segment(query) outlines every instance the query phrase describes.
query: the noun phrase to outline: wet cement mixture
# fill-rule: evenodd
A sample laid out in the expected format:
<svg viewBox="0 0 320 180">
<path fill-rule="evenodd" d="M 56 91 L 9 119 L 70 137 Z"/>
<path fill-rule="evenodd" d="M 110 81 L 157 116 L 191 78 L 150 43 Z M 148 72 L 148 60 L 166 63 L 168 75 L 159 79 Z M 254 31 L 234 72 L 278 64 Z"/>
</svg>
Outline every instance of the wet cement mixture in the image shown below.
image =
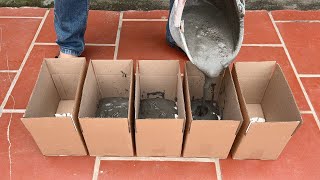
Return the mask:
<svg viewBox="0 0 320 180">
<path fill-rule="evenodd" d="M 98 108 L 96 112 L 96 117 L 101 118 L 127 118 L 128 116 L 128 106 L 129 98 L 117 97 L 108 97 L 100 100 L 99 103 Z"/>
<path fill-rule="evenodd" d="M 221 120 L 222 114 L 220 111 L 218 106 L 213 104 L 213 102 L 208 100 L 204 101 L 201 99 L 191 100 L 191 107 L 193 120 Z"/>
<path fill-rule="evenodd" d="M 162 98 L 147 98 L 149 99 L 145 99 L 141 100 L 140 104 L 139 117 L 141 119 L 151 119 L 155 118 L 168 119 L 176 118 L 178 116 L 178 112 L 176 103 L 174 101 Z"/>
<path fill-rule="evenodd" d="M 193 60 L 200 69 L 204 71 L 205 74 L 219 74 L 216 72 L 212 72 L 217 68 L 213 68 L 222 60 L 232 55 L 234 48 L 234 43 L 231 26 L 227 17 L 224 13 L 224 10 L 218 8 L 213 4 L 209 1 L 203 0 L 199 0 L 191 5 L 185 7 L 182 18 L 184 21 L 184 33 L 186 38 L 186 42 L 191 55 Z"/>
</svg>

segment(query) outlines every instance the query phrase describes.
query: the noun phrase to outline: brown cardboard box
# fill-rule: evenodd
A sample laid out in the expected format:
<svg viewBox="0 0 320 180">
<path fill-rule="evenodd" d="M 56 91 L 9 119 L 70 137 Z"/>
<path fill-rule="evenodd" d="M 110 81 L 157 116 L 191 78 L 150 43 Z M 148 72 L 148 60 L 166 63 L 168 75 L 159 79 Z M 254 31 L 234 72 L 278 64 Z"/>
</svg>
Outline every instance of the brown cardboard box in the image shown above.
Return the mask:
<svg viewBox="0 0 320 180">
<path fill-rule="evenodd" d="M 134 154 L 132 131 L 133 107 L 133 63 L 131 60 L 123 60 L 119 61 L 107 60 L 92 60 L 89 64 L 87 74 L 84 85 L 79 114 L 79 118 L 83 133 L 87 146 L 90 155 L 97 156 L 133 156 Z M 94 118 L 99 100 L 106 97 L 128 97 L 129 99 L 128 118 Z"/>
<path fill-rule="evenodd" d="M 136 83 L 135 106 L 135 135 L 137 156 L 156 156 L 177 157 L 181 156 L 185 118 L 185 110 L 183 92 L 180 69 L 179 65 L 179 61 L 172 61 L 174 60 L 167 61 L 163 60 L 159 61 L 139 61 L 136 73 Z M 170 100 L 177 101 L 178 115 L 177 119 L 139 119 L 140 100 L 146 98 L 148 93 L 153 93 L 156 92 L 165 92 L 165 98 Z"/>
<path fill-rule="evenodd" d="M 25 126 L 31 134 L 41 151 L 43 155 L 85 155 L 87 154 L 79 126 L 78 118 L 78 113 L 82 88 L 86 70 L 86 62 L 85 58 L 76 58 L 72 59 L 46 59 L 44 60 L 34 89 L 22 121 Z M 71 113 L 67 116 L 55 117 L 55 114 L 62 114 L 64 113 Z"/>
<path fill-rule="evenodd" d="M 276 62 L 271 61 L 269 62 L 241 62 L 235 63 L 234 68 L 232 72 L 237 90 L 242 112 L 244 118 L 244 122 L 232 149 L 232 155 L 234 159 L 252 159 L 273 160 L 277 159 L 284 148 L 301 123 L 302 121 L 300 114 L 289 86 L 280 67 Z M 265 118 L 265 122 L 250 123 L 250 118 L 255 117 Z"/>
<path fill-rule="evenodd" d="M 225 159 L 228 155 L 240 126 L 243 120 L 237 95 L 232 78 L 230 70 L 228 68 L 220 78 L 222 78 L 220 88 L 214 88 L 220 90 L 217 102 L 223 113 L 222 120 L 193 120 L 191 108 L 191 99 L 201 99 L 203 96 L 203 88 L 205 78 L 202 72 L 195 67 L 191 62 L 187 62 L 185 67 L 184 90 L 186 104 L 187 120 L 184 144 L 183 155 L 185 157 L 211 157 Z M 210 92 L 210 96 L 206 97 L 212 97 L 212 92 Z"/>
</svg>

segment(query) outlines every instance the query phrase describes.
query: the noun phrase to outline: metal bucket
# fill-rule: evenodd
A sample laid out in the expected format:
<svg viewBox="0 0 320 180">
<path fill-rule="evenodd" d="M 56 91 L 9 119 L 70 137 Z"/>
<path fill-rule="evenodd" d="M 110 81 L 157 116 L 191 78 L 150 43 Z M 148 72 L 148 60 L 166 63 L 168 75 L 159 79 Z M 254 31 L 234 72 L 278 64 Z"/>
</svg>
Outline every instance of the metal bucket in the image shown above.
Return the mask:
<svg viewBox="0 0 320 180">
<path fill-rule="evenodd" d="M 245 4 L 244 0 L 175 0 L 173 6 L 169 19 L 169 29 L 172 37 L 177 45 L 185 52 L 192 63 L 194 64 L 209 77 L 218 77 L 221 72 L 232 63 L 239 52 L 243 40 L 244 30 L 244 24 Z"/>
</svg>

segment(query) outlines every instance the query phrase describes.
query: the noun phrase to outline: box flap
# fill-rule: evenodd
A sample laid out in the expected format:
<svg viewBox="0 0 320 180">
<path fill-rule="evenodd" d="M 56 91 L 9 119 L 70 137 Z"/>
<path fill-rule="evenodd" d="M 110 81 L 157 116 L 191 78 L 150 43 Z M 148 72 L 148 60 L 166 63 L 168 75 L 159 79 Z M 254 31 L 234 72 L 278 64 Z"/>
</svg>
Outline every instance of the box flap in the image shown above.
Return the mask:
<svg viewBox="0 0 320 180">
<path fill-rule="evenodd" d="M 179 62 L 178 60 L 139 60 L 138 62 L 139 70 L 139 74 L 142 76 L 146 75 L 151 76 L 174 76 L 177 74 L 180 67 Z"/>
<path fill-rule="evenodd" d="M 276 62 L 272 61 L 267 61 L 263 62 L 238 62 L 234 64 L 235 71 L 236 71 L 241 90 L 244 97 L 246 101 L 246 103 L 251 104 L 256 104 L 261 103 L 264 94 L 275 67 Z"/>
<path fill-rule="evenodd" d="M 53 117 L 56 112 L 58 105 L 60 101 L 60 97 L 56 88 L 53 81 L 46 63 L 42 63 L 36 84 L 34 88 L 28 104 L 26 110 L 24 117 L 47 117 L 51 116 Z"/>
<path fill-rule="evenodd" d="M 90 117 L 94 117 L 96 112 L 98 103 L 101 98 L 100 92 L 99 90 L 97 81 L 95 76 L 93 67 L 91 61 L 89 62 L 86 78 L 84 83 L 82 96 L 81 99 L 80 109 L 79 114 L 79 118 Z"/>
<path fill-rule="evenodd" d="M 136 146 L 137 156 L 160 156 L 177 157 L 181 156 L 182 141 L 183 135 L 181 131 L 183 125 L 183 121 L 179 119 L 140 119 L 136 121 L 137 132 L 135 133 L 136 139 Z"/>
<path fill-rule="evenodd" d="M 70 58 L 66 59 L 56 58 L 45 58 L 44 60 L 48 67 L 51 74 L 80 74 L 82 70 L 83 64 L 84 64 L 86 63 L 86 59 L 83 57 L 78 57 L 76 58 Z"/>
<path fill-rule="evenodd" d="M 219 98 L 218 102 L 220 107 L 223 107 L 223 120 L 229 120 L 240 121 L 240 126 L 243 120 L 243 119 L 239 102 L 236 89 L 233 81 L 231 73 L 229 68 L 228 67 L 225 71 L 222 81 L 222 82 L 219 94 Z"/>
<path fill-rule="evenodd" d="M 133 147 L 131 135 L 128 129 L 127 118 L 81 118 L 80 121 L 83 131 L 83 133 L 90 155 L 101 156 L 133 156 Z"/>
<path fill-rule="evenodd" d="M 264 97 L 261 104 L 267 121 L 272 122 L 298 121 L 302 122 L 302 119 L 298 108 L 291 90 L 279 65 L 277 64 L 273 75 L 266 90 Z"/>
<path fill-rule="evenodd" d="M 187 138 L 183 154 L 184 157 L 212 157 L 225 159 L 228 155 L 236 135 L 236 132 L 239 126 L 240 121 L 225 120 L 224 121 L 202 120 L 198 120 L 192 122 L 191 128 Z"/>
<path fill-rule="evenodd" d="M 74 128 L 73 121 L 69 118 L 57 118 L 51 117 L 53 118 L 22 118 L 22 122 L 31 134 L 39 147 L 43 155 L 86 155 L 87 153 L 83 142 L 77 131 Z"/>
<path fill-rule="evenodd" d="M 96 75 L 113 75 L 130 76 L 131 74 L 133 62 L 132 60 L 121 60 L 117 61 L 111 60 L 92 60 L 93 67 Z"/>
<path fill-rule="evenodd" d="M 239 146 L 237 150 L 233 155 L 233 159 L 277 159 L 280 154 L 290 139 L 292 134 L 300 123 L 299 121 L 293 121 L 289 122 L 273 122 L 257 123 L 253 123 L 250 127 L 247 134 L 242 137 L 242 141 Z"/>
</svg>

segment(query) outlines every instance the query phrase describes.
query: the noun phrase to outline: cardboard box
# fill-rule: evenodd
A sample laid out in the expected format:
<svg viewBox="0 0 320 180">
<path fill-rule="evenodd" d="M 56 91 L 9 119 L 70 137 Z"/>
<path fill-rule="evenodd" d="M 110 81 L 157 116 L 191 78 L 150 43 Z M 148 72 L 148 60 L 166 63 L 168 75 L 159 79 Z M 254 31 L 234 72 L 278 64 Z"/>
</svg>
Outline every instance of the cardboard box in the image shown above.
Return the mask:
<svg viewBox="0 0 320 180">
<path fill-rule="evenodd" d="M 179 61 L 170 60 L 170 61 L 163 60 L 157 61 L 151 60 L 153 61 L 139 61 L 136 73 L 136 83 L 135 106 L 135 135 L 137 156 L 156 156 L 177 157 L 181 156 L 185 118 L 185 110 L 183 92 Z M 176 101 L 178 110 L 178 117 L 175 119 L 139 119 L 140 100 L 147 98 L 147 93 L 153 93 L 155 92 L 163 92 L 165 99 Z"/>
<path fill-rule="evenodd" d="M 242 113 L 244 118 L 244 122 L 232 149 L 232 155 L 234 159 L 252 159 L 273 160 L 277 159 L 284 148 L 301 123 L 302 121 L 299 111 L 289 86 L 279 65 L 275 62 L 241 62 L 235 63 L 233 71 L 232 71 L 241 107 Z M 264 118 L 266 122 L 260 122 L 250 123 L 250 119 L 255 117 Z"/>
<path fill-rule="evenodd" d="M 92 60 L 89 64 L 87 74 L 84 85 L 79 114 L 79 118 L 86 144 L 90 155 L 97 156 L 133 156 L 134 154 L 132 131 L 133 111 L 134 92 L 133 87 L 133 62 L 130 60 L 113 61 L 115 60 Z M 96 118 L 95 115 L 99 102 L 99 100 L 108 97 L 129 97 L 128 112 L 128 117 L 124 118 Z"/>
<path fill-rule="evenodd" d="M 86 62 L 85 58 L 76 58 L 72 59 L 46 59 L 43 61 L 37 81 L 22 121 L 25 126 L 31 134 L 41 151 L 43 155 L 53 156 L 56 155 L 86 155 L 87 153 L 80 130 L 78 119 L 77 120 L 82 88 L 86 70 Z M 55 114 L 61 114 L 60 117 L 55 117 Z"/>
<path fill-rule="evenodd" d="M 215 99 L 222 110 L 223 115 L 221 120 L 192 120 L 191 99 L 202 99 L 203 95 L 203 87 L 205 79 L 204 74 L 194 65 L 190 62 L 187 62 L 185 67 L 184 90 L 186 105 L 187 119 L 183 153 L 183 157 L 211 157 L 224 159 L 228 157 L 229 152 L 235 139 L 237 133 L 243 120 L 237 95 L 232 78 L 230 70 L 226 69 L 225 73 L 218 77 L 222 80 L 217 79 L 217 88 L 214 89 L 218 91 L 219 96 Z M 206 97 L 212 97 L 213 92 L 208 92 L 211 94 Z M 212 99 L 206 99 L 211 101 Z"/>
</svg>

